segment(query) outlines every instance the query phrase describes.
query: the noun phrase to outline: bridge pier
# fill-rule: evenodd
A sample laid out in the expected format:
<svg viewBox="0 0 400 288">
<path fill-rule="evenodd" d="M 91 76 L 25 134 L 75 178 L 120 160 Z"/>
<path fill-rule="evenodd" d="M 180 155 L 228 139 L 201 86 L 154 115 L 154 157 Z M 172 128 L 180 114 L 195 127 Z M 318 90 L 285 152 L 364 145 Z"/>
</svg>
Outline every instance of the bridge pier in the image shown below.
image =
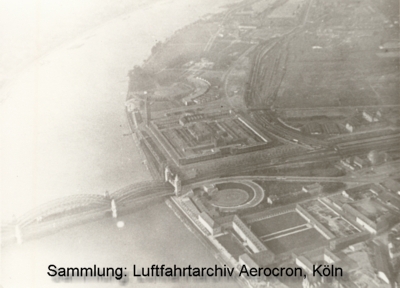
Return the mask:
<svg viewBox="0 0 400 288">
<path fill-rule="evenodd" d="M 166 183 L 170 183 L 174 188 L 174 192 L 176 196 L 180 196 L 182 191 L 182 182 L 179 176 L 178 177 L 178 173 L 174 174 L 172 172 L 169 166 L 166 166 L 164 172 L 164 179 Z"/>
<path fill-rule="evenodd" d="M 117 218 L 117 207 L 114 199 L 112 199 L 111 202 L 111 206 L 112 216 L 113 218 Z"/>
<path fill-rule="evenodd" d="M 181 195 L 182 187 L 181 180 L 177 174 L 176 173 L 175 178 L 173 184 L 174 188 L 174 192 L 176 196 L 180 196 Z"/>
<path fill-rule="evenodd" d="M 164 174 L 165 182 L 170 182 L 170 180 L 172 177 L 172 173 L 169 167 L 170 166 L 166 166 Z"/>
<path fill-rule="evenodd" d="M 18 244 L 22 244 L 23 240 L 22 236 L 22 232 L 20 227 L 21 226 L 17 225 L 15 227 L 15 235 L 17 243 Z"/>
</svg>

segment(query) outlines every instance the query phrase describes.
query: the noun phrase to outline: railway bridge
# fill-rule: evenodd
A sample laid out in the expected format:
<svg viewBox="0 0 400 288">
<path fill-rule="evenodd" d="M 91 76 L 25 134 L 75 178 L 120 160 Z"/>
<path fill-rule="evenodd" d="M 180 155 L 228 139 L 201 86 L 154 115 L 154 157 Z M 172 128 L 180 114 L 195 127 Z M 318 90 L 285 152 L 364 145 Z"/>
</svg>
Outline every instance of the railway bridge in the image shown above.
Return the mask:
<svg viewBox="0 0 400 288">
<path fill-rule="evenodd" d="M 87 222 L 96 220 L 110 213 L 113 209 L 119 208 L 133 210 L 138 208 L 137 204 L 160 199 L 167 196 L 174 195 L 174 187 L 168 183 L 161 181 L 156 181 L 152 180 L 129 185 L 112 193 L 105 193 L 104 195 L 92 194 L 80 194 L 59 198 L 39 206 L 15 219 L 13 223 L 5 224 L 2 223 L 1 229 L 2 235 L 1 245 L 10 242 L 14 242 L 16 238 L 18 242 L 22 242 L 22 238 L 34 238 L 39 235 L 51 233 L 51 231 L 56 231 L 63 228 L 81 224 Z"/>
<path fill-rule="evenodd" d="M 57 216 L 62 216 L 66 214 L 73 214 L 95 210 L 106 211 L 110 209 L 110 202 L 113 198 L 117 205 L 126 202 L 132 203 L 154 198 L 165 197 L 163 196 L 173 195 L 173 187 L 170 185 L 162 181 L 155 181 L 153 180 L 132 184 L 109 194 L 104 195 L 92 194 L 80 194 L 59 198 L 39 206 L 16 219 L 16 223 L 21 227 L 24 227 L 33 223 L 34 222 L 41 222 L 49 218 L 57 218 Z"/>
</svg>

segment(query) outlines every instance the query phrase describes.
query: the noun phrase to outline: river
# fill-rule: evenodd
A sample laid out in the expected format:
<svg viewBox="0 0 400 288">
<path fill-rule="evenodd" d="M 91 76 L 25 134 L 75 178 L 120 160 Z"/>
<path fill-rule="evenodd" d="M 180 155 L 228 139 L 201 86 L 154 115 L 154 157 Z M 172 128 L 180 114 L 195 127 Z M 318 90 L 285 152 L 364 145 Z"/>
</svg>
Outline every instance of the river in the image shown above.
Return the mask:
<svg viewBox="0 0 400 288">
<path fill-rule="evenodd" d="M 43 57 L 25 69 L 0 91 L 0 99 L 6 99 L 1 105 L 1 191 L 2 195 L 1 214 L 3 222 L 11 219 L 11 215 L 19 215 L 41 204 L 62 196 L 85 193 L 103 194 L 107 190 L 112 191 L 134 182 L 150 179 L 149 173 L 145 170 L 131 138 L 123 136 L 128 130 L 124 113 L 124 103 L 128 83 L 127 72 L 148 57 L 152 46 L 158 41 L 162 41 L 178 29 L 197 20 L 200 16 L 210 12 L 216 12 L 218 7 L 229 2 L 228 0 L 193 0 L 189 1 L 173 0 L 153 3 L 100 25 Z"/>
<path fill-rule="evenodd" d="M 154 264 L 170 266 L 186 267 L 190 265 L 194 267 L 213 267 L 218 263 L 211 254 L 199 241 L 179 220 L 165 204 L 159 204 L 147 209 L 120 218 L 125 224 L 125 228 L 117 228 L 115 221 L 111 218 L 63 230 L 57 233 L 37 240 L 33 240 L 19 245 L 11 245 L 2 250 L 2 284 L 4 288 L 13 288 L 28 287 L 37 288 L 70 287 L 94 288 L 109 287 L 124 287 L 121 281 L 108 281 L 91 278 L 85 282 L 80 278 L 76 277 L 72 279 L 72 284 L 64 280 L 56 283 L 57 278 L 52 278 L 47 275 L 49 265 L 53 264 L 58 267 L 91 267 L 95 264 L 99 267 L 126 267 L 127 275 L 127 282 L 126 287 L 138 287 L 142 288 L 157 287 L 239 287 L 231 278 L 221 278 L 193 279 L 175 281 L 158 279 L 156 283 L 150 278 L 143 280 L 133 277 L 133 265 L 140 267 L 150 267 Z"/>
<path fill-rule="evenodd" d="M 124 112 L 124 102 L 128 83 L 127 72 L 135 65 L 140 65 L 150 54 L 151 47 L 158 41 L 163 41 L 175 31 L 209 13 L 217 12 L 221 5 L 233 3 L 228 0 L 171 0 L 151 3 L 90 30 L 48 54 L 24 69 L 0 90 L 0 99 L 5 99 L 0 105 L 1 129 L 1 215 L 3 223 L 9 221 L 12 215 L 18 216 L 29 210 L 53 199 L 74 194 L 91 193 L 103 194 L 105 190 L 112 191 L 131 183 L 150 179 L 150 175 L 143 165 L 131 138 L 122 136 L 128 132 Z M 112 266 L 119 265 L 129 267 L 135 263 L 141 266 L 160 263 L 174 264 L 210 265 L 217 262 L 164 204 L 125 217 L 125 229 L 117 229 L 113 220 L 96 222 L 66 230 L 44 238 L 25 243 L 21 246 L 11 245 L 2 249 L 2 287 L 56 287 L 45 274 L 47 265 L 51 264 L 79 266 L 96 264 Z M 160 283 L 164 287 L 187 286 L 172 283 Z M 85 282 L 84 287 L 98 287 L 96 282 L 91 286 Z"/>
</svg>

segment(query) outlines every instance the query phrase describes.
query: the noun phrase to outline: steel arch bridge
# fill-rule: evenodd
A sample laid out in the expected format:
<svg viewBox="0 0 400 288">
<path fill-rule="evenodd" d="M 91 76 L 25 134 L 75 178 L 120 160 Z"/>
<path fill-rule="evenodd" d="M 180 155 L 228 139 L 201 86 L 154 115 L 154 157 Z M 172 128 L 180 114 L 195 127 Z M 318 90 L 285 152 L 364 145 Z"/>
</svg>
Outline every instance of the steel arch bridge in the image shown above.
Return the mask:
<svg viewBox="0 0 400 288">
<path fill-rule="evenodd" d="M 35 222 L 39 222 L 44 218 L 74 211 L 107 211 L 110 207 L 110 202 L 112 198 L 118 203 L 141 201 L 148 199 L 173 195 L 173 188 L 170 184 L 160 181 L 146 181 L 129 185 L 112 193 L 107 197 L 96 194 L 80 194 L 59 198 L 39 206 L 36 208 L 24 214 L 16 220 L 16 224 L 23 228 Z"/>
</svg>

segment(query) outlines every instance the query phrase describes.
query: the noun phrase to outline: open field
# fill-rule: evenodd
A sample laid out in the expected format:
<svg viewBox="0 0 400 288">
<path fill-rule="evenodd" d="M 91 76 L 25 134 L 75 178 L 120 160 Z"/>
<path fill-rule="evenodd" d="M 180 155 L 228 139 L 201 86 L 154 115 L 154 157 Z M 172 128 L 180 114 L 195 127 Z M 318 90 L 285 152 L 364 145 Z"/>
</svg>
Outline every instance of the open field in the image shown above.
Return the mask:
<svg viewBox="0 0 400 288">
<path fill-rule="evenodd" d="M 296 248 L 296 249 L 301 248 L 308 246 L 312 244 L 316 247 L 323 244 L 327 241 L 316 229 L 312 228 L 305 230 L 285 236 L 277 238 L 264 242 L 264 243 L 273 253 L 278 254 L 284 253 Z"/>
<path fill-rule="evenodd" d="M 259 237 L 261 237 L 284 230 L 292 228 L 297 226 L 307 224 L 306 220 L 294 211 L 283 214 L 260 220 L 251 224 L 251 230 Z"/>
<path fill-rule="evenodd" d="M 315 243 L 316 247 L 325 243 L 326 243 L 326 238 L 314 228 L 299 214 L 295 211 L 282 211 L 277 214 L 267 218 L 262 217 L 254 222 L 250 222 L 249 226 L 254 234 L 275 254 L 280 254 L 285 253 L 291 250 L 306 247 Z"/>
<path fill-rule="evenodd" d="M 341 4 L 334 7 L 327 3 L 313 10 L 309 18 L 316 22 L 309 25 L 306 30 L 296 34 L 288 44 L 288 58 L 285 76 L 282 82 L 276 101 L 276 107 L 344 107 L 362 105 L 385 105 L 398 103 L 398 85 L 400 76 L 396 58 L 381 58 L 377 56 L 383 43 L 387 42 L 394 38 L 390 31 L 394 29 L 386 29 L 383 24 L 383 16 L 380 12 L 378 1 L 353 2 L 337 1 Z M 324 19 L 323 24 L 317 22 L 322 18 Z M 326 14 L 325 9 L 330 9 L 330 13 Z M 355 13 L 358 17 L 352 17 Z M 367 9 L 368 4 L 371 9 Z"/>
</svg>

